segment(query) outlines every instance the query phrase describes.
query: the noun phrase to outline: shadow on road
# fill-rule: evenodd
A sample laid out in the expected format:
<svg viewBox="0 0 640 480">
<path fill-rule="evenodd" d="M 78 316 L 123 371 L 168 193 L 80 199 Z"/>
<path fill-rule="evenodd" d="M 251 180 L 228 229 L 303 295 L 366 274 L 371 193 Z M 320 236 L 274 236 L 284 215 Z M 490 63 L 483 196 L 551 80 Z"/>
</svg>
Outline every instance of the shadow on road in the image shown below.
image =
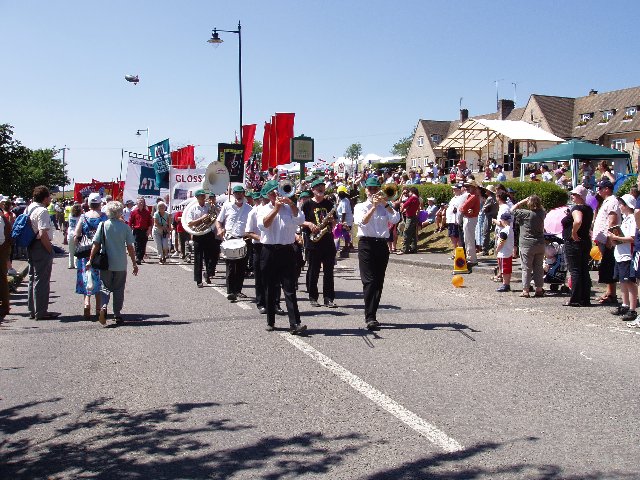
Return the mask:
<svg viewBox="0 0 640 480">
<path fill-rule="evenodd" d="M 202 478 L 225 479 L 243 471 L 251 477 L 273 479 L 285 477 L 294 478 L 306 474 L 324 474 L 371 443 L 358 434 L 328 436 L 318 432 L 307 432 L 288 437 L 274 436 L 251 437 L 248 433 L 229 437 L 230 432 L 254 430 L 254 426 L 239 424 L 229 418 L 220 418 L 216 410 L 223 405 L 214 402 L 200 403 L 181 403 L 166 407 L 147 410 L 132 410 L 111 406 L 111 398 L 101 398 L 84 406 L 79 412 L 50 415 L 30 414 L 28 410 L 41 407 L 43 403 L 57 403 L 60 398 L 54 398 L 41 402 L 28 403 L 0 411 L 0 433 L 14 437 L 0 442 L 0 463 L 2 467 L 1 478 L 132 478 L 137 479 Z M 44 423 L 60 423 L 47 438 L 41 438 Z"/>
</svg>

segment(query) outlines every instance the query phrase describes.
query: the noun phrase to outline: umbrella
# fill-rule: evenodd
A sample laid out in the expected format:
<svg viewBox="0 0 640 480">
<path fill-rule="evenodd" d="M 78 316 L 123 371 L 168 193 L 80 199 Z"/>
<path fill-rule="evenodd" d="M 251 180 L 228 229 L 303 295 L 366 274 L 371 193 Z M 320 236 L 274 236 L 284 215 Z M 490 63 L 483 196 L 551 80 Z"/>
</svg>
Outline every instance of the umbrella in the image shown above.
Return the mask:
<svg viewBox="0 0 640 480">
<path fill-rule="evenodd" d="M 562 234 L 562 227 L 561 223 L 562 219 L 566 216 L 568 210 L 568 206 L 562 206 L 549 211 L 545 216 L 544 225 L 544 229 L 546 233 L 557 234 Z"/>
</svg>

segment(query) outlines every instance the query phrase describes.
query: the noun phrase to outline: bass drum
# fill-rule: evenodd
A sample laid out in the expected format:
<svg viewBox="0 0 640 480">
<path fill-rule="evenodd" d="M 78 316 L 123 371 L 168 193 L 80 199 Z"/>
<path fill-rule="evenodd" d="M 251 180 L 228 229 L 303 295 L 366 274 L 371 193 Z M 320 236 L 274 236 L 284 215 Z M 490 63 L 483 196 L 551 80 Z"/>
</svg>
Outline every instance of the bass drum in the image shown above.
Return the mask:
<svg viewBox="0 0 640 480">
<path fill-rule="evenodd" d="M 246 244 L 244 239 L 238 238 L 234 238 L 223 241 L 220 246 L 222 255 L 225 259 L 232 260 L 236 260 L 241 259 L 245 257 L 247 253 L 247 249 Z"/>
</svg>

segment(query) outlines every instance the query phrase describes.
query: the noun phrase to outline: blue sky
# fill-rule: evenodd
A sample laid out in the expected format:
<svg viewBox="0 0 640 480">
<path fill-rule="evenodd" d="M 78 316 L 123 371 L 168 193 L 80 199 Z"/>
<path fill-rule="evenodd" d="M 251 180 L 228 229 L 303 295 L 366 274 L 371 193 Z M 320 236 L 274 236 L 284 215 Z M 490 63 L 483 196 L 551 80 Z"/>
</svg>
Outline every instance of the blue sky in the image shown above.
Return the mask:
<svg viewBox="0 0 640 480">
<path fill-rule="evenodd" d="M 0 77 L 0 122 L 15 126 L 15 137 L 31 148 L 67 145 L 68 175 L 78 181 L 116 179 L 120 172 L 120 148 L 145 153 L 146 136 L 136 137 L 136 129 L 150 128 L 152 143 L 169 137 L 173 146 L 195 144 L 197 156 L 211 162 L 218 142 L 232 141 L 238 126 L 237 34 L 220 34 L 226 42 L 216 49 L 206 42 L 215 27 L 232 31 L 242 21 L 244 123 L 258 123 L 257 139 L 262 139 L 262 124 L 276 112 L 296 112 L 295 134 L 314 136 L 316 156 L 325 159 L 341 156 L 351 143 L 361 142 L 364 153 L 387 155 L 395 141 L 411 132 L 419 118 L 457 119 L 460 97 L 472 116 L 495 111 L 495 80 L 500 78 L 500 98 L 513 98 L 513 82 L 517 82 L 517 103 L 521 107 L 532 93 L 565 96 L 583 96 L 593 87 L 601 92 L 640 85 L 635 20 L 640 15 L 640 1 L 557 0 L 553 1 L 335 1 L 156 1 L 114 0 L 107 2 L 78 1 L 0 0 L 0 42 L 3 46 L 3 68 Z M 136 87 L 123 79 L 125 74 L 140 74 L 140 83 Z"/>
</svg>

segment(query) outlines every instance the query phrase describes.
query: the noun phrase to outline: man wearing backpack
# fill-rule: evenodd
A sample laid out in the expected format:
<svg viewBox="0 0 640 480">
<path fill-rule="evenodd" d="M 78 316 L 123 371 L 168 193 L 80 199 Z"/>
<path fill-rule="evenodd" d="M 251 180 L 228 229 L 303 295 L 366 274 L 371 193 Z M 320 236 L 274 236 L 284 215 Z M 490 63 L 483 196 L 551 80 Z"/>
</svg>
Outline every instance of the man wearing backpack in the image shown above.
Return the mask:
<svg viewBox="0 0 640 480">
<path fill-rule="evenodd" d="M 48 311 L 50 288 L 50 280 L 54 255 L 53 246 L 51 242 L 53 235 L 53 226 L 48 211 L 51 200 L 50 192 L 46 186 L 36 186 L 33 192 L 33 201 L 25 211 L 29 216 L 31 226 L 36 235 L 34 239 L 27 248 L 29 269 L 28 298 L 28 306 L 30 317 L 39 320 L 54 319 L 61 314 Z"/>
</svg>

